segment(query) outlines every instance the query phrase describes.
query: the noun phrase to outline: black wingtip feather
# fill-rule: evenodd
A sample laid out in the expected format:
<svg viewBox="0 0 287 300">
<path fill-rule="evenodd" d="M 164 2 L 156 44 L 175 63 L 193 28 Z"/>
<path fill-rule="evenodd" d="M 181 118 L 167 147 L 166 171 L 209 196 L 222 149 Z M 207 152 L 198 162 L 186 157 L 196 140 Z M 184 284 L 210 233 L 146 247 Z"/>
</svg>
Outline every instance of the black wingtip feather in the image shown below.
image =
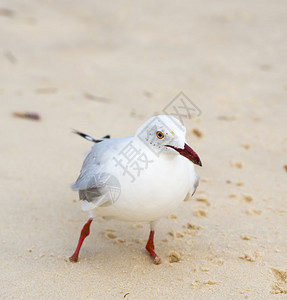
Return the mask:
<svg viewBox="0 0 287 300">
<path fill-rule="evenodd" d="M 97 143 L 101 142 L 105 139 L 110 139 L 110 135 L 107 135 L 101 139 L 95 139 L 92 137 L 84 133 L 78 131 L 74 129 L 72 129 L 72 132 L 86 139 L 95 143 Z"/>
</svg>

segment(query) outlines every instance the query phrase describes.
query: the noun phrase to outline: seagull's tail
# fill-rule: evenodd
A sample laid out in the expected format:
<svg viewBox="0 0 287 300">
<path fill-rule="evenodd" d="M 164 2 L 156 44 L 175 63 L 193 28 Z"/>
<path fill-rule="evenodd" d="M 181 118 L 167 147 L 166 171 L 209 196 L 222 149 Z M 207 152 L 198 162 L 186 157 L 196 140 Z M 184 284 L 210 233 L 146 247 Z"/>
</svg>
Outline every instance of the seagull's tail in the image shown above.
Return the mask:
<svg viewBox="0 0 287 300">
<path fill-rule="evenodd" d="M 106 139 L 109 139 L 110 137 L 110 135 L 107 135 L 105 136 L 101 139 L 96 139 L 84 133 L 78 131 L 74 129 L 72 129 L 72 132 L 79 135 L 80 136 L 92 142 L 97 143 L 101 142 Z"/>
</svg>

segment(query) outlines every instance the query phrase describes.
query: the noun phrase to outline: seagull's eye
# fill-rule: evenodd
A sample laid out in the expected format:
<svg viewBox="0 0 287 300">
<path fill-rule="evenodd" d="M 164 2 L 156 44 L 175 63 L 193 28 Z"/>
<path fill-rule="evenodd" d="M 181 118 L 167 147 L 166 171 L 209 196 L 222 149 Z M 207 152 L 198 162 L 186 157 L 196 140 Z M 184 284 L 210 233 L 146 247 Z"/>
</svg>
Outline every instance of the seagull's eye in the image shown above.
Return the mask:
<svg viewBox="0 0 287 300">
<path fill-rule="evenodd" d="M 159 131 L 158 132 L 157 130 L 156 135 L 158 139 L 163 139 L 164 137 L 164 136 L 163 132 Z"/>
</svg>

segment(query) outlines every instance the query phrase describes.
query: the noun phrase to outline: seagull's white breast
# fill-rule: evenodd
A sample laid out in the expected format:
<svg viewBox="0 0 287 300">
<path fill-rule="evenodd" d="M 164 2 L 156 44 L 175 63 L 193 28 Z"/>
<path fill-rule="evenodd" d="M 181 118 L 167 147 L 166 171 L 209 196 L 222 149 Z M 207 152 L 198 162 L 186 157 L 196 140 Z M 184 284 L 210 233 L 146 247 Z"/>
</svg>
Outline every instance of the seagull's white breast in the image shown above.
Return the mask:
<svg viewBox="0 0 287 300">
<path fill-rule="evenodd" d="M 184 200 L 188 193 L 193 192 L 194 185 L 197 180 L 197 175 L 195 172 L 193 163 L 181 155 L 173 155 L 161 154 L 158 156 L 152 153 L 150 150 L 146 149 L 145 153 L 149 162 L 146 166 L 146 168 L 135 174 L 134 180 L 119 166 L 115 167 L 115 163 L 111 161 L 105 171 L 110 172 L 119 179 L 121 193 L 118 199 L 112 205 L 104 207 L 98 207 L 95 212 L 100 215 L 128 221 L 139 221 L 148 222 L 156 220 L 168 215 L 178 207 Z"/>
</svg>

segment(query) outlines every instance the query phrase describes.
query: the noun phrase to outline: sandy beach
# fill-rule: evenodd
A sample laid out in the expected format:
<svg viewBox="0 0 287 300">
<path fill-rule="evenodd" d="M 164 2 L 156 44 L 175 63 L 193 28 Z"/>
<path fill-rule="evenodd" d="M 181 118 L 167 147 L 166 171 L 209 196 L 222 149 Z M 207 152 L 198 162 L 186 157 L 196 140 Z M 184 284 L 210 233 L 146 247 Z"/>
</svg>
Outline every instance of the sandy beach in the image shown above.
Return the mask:
<svg viewBox="0 0 287 300">
<path fill-rule="evenodd" d="M 0 299 L 261 299 L 287 299 L 287 204 L 286 200 L 287 188 L 287 54 L 287 6 L 285 0 L 219 1 L 114 1 L 105 3 L 91 0 L 82 1 L 30 0 L 14 1 L 2 0 L 0 4 L 0 164 L 1 207 L 0 214 Z M 185 118 L 184 123 L 187 128 L 187 140 L 200 156 L 204 167 L 196 169 L 201 178 L 196 194 L 159 223 L 155 238 L 156 248 L 163 264 L 154 265 L 144 248 L 149 232 L 149 225 L 96 218 L 91 227 L 91 233 L 84 243 L 78 263 L 71 263 L 67 258 L 73 253 L 81 229 L 87 218 L 76 193 L 69 188 L 79 174 L 85 153 L 91 148 L 91 143 L 71 133 L 71 127 L 99 138 L 109 134 L 113 137 L 133 136 L 136 129 L 153 115 L 165 113 L 174 99 L 182 92 L 199 109 L 189 118 Z M 32 112 L 39 115 L 40 120 L 22 118 L 12 113 Z"/>
</svg>

